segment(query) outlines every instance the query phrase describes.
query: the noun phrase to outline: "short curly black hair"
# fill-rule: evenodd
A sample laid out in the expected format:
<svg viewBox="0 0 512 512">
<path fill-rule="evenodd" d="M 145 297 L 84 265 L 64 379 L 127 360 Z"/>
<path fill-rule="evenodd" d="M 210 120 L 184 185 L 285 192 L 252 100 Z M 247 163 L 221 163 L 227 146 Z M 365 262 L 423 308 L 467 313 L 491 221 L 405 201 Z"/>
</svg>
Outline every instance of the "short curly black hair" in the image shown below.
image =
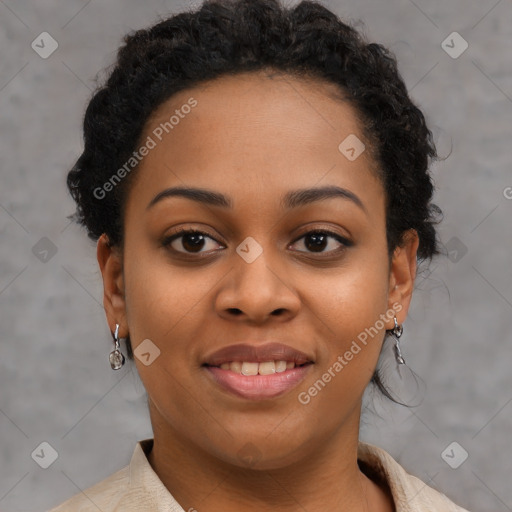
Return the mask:
<svg viewBox="0 0 512 512">
<path fill-rule="evenodd" d="M 217 77 L 252 71 L 279 71 L 298 77 L 313 78 L 338 85 L 343 97 L 354 107 L 366 138 L 371 141 L 371 153 L 385 190 L 387 243 L 390 257 L 403 240 L 404 232 L 415 229 L 419 236 L 418 260 L 428 260 L 440 253 L 435 226 L 442 211 L 431 202 L 434 186 L 428 170 L 431 162 L 437 155 L 432 135 L 420 110 L 411 100 L 397 66 L 396 57 L 382 45 L 367 42 L 361 34 L 317 1 L 305 0 L 292 7 L 285 7 L 277 0 L 206 0 L 196 9 L 187 10 L 160 21 L 153 26 L 126 35 L 108 80 L 94 94 L 85 113 L 84 126 L 84 151 L 67 176 L 67 185 L 78 206 L 73 218 L 86 227 L 90 238 L 96 241 L 104 232 L 112 245 L 123 246 L 123 207 L 134 172 L 101 198 L 95 192 L 127 162 L 139 145 L 145 125 L 158 107 L 176 93 Z M 372 381 L 391 399 L 376 371 Z M 133 359 L 131 345 L 127 337 L 128 356 Z"/>
</svg>

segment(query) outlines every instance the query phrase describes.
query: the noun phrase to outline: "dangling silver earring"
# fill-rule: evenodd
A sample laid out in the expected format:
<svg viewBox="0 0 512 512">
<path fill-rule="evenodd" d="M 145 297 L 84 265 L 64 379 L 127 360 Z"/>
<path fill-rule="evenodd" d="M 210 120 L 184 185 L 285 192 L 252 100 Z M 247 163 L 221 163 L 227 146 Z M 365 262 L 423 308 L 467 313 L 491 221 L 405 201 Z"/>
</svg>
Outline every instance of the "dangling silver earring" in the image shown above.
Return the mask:
<svg viewBox="0 0 512 512">
<path fill-rule="evenodd" d="M 123 366 L 125 362 L 125 358 L 120 350 L 119 335 L 118 337 L 119 328 L 119 324 L 116 324 L 115 332 L 114 335 L 114 339 L 115 347 L 112 351 L 109 356 L 110 363 L 113 370 L 119 370 Z"/>
<path fill-rule="evenodd" d="M 405 361 L 401 353 L 400 347 L 400 343 L 399 339 L 403 333 L 403 326 L 398 324 L 396 316 L 395 315 L 394 319 L 395 327 L 389 331 L 391 335 L 395 338 L 395 354 L 396 360 L 398 364 L 405 364 Z"/>
</svg>

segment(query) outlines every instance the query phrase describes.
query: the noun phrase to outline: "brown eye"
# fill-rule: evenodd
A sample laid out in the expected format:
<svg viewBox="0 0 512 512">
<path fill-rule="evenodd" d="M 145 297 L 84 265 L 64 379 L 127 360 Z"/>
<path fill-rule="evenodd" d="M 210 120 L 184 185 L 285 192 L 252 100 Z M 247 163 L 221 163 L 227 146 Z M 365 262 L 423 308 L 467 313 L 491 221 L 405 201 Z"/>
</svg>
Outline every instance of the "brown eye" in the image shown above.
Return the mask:
<svg viewBox="0 0 512 512">
<path fill-rule="evenodd" d="M 342 249 L 353 245 L 351 242 L 338 234 L 330 231 L 322 230 L 315 230 L 304 234 L 298 239 L 294 243 L 304 239 L 303 245 L 306 247 L 306 251 L 298 251 L 301 252 L 324 253 L 338 252 L 341 244 Z M 335 240 L 338 244 L 330 242 L 330 239 Z M 329 246 L 331 249 L 326 251 Z"/>
<path fill-rule="evenodd" d="M 208 251 L 201 251 L 208 246 L 208 241 L 212 241 L 216 244 L 210 244 L 211 246 L 219 243 L 206 233 L 196 230 L 182 230 L 163 240 L 163 246 L 170 247 L 174 250 L 181 253 L 193 253 L 210 252 Z"/>
</svg>

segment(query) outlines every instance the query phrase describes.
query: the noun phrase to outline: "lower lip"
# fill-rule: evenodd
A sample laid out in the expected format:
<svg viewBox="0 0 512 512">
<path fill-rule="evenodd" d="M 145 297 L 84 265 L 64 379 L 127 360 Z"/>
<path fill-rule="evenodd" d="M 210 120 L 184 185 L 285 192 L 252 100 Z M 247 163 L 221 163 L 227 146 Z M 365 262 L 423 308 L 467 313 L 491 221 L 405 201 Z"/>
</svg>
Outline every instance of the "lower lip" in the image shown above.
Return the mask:
<svg viewBox="0 0 512 512">
<path fill-rule="evenodd" d="M 312 364 L 305 364 L 307 365 L 297 367 L 281 372 L 268 375 L 262 375 L 246 376 L 227 370 L 222 369 L 218 367 L 206 366 L 205 368 L 208 372 L 219 385 L 226 390 L 242 398 L 254 400 L 258 400 L 277 397 L 289 391 L 296 386 L 304 379 Z"/>
</svg>

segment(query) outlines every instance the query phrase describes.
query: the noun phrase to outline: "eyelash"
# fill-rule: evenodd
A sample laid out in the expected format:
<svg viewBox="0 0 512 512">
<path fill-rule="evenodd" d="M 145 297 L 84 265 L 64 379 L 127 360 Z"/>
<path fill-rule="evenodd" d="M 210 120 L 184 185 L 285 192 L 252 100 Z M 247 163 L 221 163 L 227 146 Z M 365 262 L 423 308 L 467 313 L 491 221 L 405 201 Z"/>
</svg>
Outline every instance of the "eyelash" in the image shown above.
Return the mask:
<svg viewBox="0 0 512 512">
<path fill-rule="evenodd" d="M 316 253 L 312 251 L 296 251 L 300 253 L 313 254 L 336 254 L 343 251 L 347 248 L 353 245 L 353 243 L 339 234 L 328 229 L 313 229 L 302 234 L 291 243 L 293 244 L 306 237 L 313 234 L 322 234 L 327 235 L 342 244 L 343 247 L 340 249 Z M 167 237 L 162 241 L 162 245 L 176 253 L 184 255 L 199 255 L 203 253 L 195 253 L 179 251 L 169 248 L 170 244 L 175 240 L 189 234 L 196 234 L 203 235 L 221 245 L 216 239 L 207 233 L 199 230 L 184 228 Z"/>
</svg>

